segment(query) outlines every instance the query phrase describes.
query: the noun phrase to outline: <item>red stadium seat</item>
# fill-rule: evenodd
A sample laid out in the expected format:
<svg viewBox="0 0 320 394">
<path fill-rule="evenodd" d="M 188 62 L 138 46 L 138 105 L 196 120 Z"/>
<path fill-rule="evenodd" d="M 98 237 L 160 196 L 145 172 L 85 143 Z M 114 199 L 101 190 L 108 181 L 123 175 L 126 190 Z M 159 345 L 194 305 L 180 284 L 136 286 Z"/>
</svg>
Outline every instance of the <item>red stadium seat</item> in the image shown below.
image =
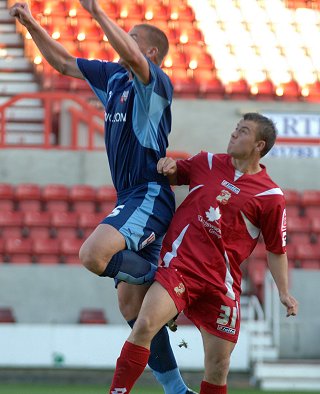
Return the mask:
<svg viewBox="0 0 320 394">
<path fill-rule="evenodd" d="M 296 247 L 296 259 L 297 259 L 299 263 L 301 268 L 307 268 L 314 267 L 315 269 L 319 269 L 320 267 L 320 245 L 318 244 L 297 244 Z"/>
<path fill-rule="evenodd" d="M 48 239 L 43 239 L 37 238 L 39 239 L 34 239 L 33 244 L 32 252 L 37 263 L 60 263 L 60 244 L 59 240 L 55 239 L 47 238 Z"/>
<path fill-rule="evenodd" d="M 105 185 L 106 186 L 101 186 L 97 188 L 96 195 L 97 207 L 98 211 L 102 213 L 103 216 L 105 216 L 111 212 L 114 208 L 117 200 L 117 194 L 115 189 L 113 186 L 109 186 Z"/>
<path fill-rule="evenodd" d="M 32 263 L 32 240 L 27 238 L 17 238 L 13 237 L 5 239 L 4 250 L 10 262 L 19 263 Z"/>
<path fill-rule="evenodd" d="M 92 232 L 102 220 L 102 219 L 106 216 L 101 213 L 90 213 L 84 212 L 79 214 L 79 219 L 78 223 L 79 229 L 85 232 L 89 231 Z"/>
<path fill-rule="evenodd" d="M 9 211 L 14 210 L 14 188 L 11 184 L 5 183 L 0 183 L 0 212 L 3 211 Z"/>
<path fill-rule="evenodd" d="M 12 308 L 8 307 L 0 307 L 0 324 L 5 323 L 15 323 L 16 321 L 16 320 L 13 313 Z"/>
<path fill-rule="evenodd" d="M 70 236 L 73 237 L 77 236 L 78 224 L 78 214 L 75 212 L 52 212 L 51 219 L 51 226 L 56 236 L 61 239 L 66 236 Z"/>
<path fill-rule="evenodd" d="M 255 100 L 260 101 L 267 101 L 274 100 L 275 96 L 275 88 L 271 81 L 270 80 L 266 80 L 264 81 L 255 83 L 251 88 L 251 93 Z"/>
<path fill-rule="evenodd" d="M 44 186 L 42 190 L 42 198 L 45 204 L 45 210 L 52 212 L 57 211 L 64 212 L 69 209 L 69 189 L 67 186 L 58 184 L 49 184 Z"/>
<path fill-rule="evenodd" d="M 16 186 L 15 191 L 15 198 L 18 204 L 18 209 L 25 212 L 28 211 L 41 211 L 41 189 L 39 185 L 30 183 L 31 184 L 20 184 Z"/>
<path fill-rule="evenodd" d="M 24 231 L 30 237 L 34 239 L 37 238 L 49 238 L 51 233 L 50 231 L 51 227 L 51 212 L 31 212 L 33 211 L 25 213 L 23 221 Z"/>
<path fill-rule="evenodd" d="M 22 232 L 23 220 L 23 213 L 19 211 L 0 211 L 0 233 L 2 237 L 17 237 L 21 236 Z"/>
<path fill-rule="evenodd" d="M 298 190 L 289 189 L 285 189 L 284 191 L 283 189 L 285 199 L 286 201 L 286 207 L 287 217 L 291 217 L 294 216 L 294 217 L 302 215 L 301 198 L 300 192 L 296 191 Z"/>
<path fill-rule="evenodd" d="M 312 218 L 320 215 L 320 190 L 303 190 L 302 193 L 301 197 L 301 201 L 305 216 Z"/>
<path fill-rule="evenodd" d="M 94 187 L 87 185 L 74 185 L 70 187 L 69 195 L 69 199 L 71 203 L 73 210 L 79 212 L 91 212 L 91 213 L 96 211 L 96 190 Z"/>
<path fill-rule="evenodd" d="M 225 86 L 226 96 L 233 99 L 239 99 L 237 100 L 244 99 L 248 99 L 250 95 L 250 91 L 247 82 L 243 79 L 238 80 L 240 81 L 230 82 Z"/>
<path fill-rule="evenodd" d="M 79 255 L 79 251 L 83 243 L 83 240 L 76 238 L 71 238 L 66 237 L 68 238 L 61 239 L 61 245 L 60 243 L 61 249 L 61 253 L 64 263 L 69 264 L 80 264 Z"/>
<path fill-rule="evenodd" d="M 306 234 L 310 235 L 311 233 L 311 222 L 310 218 L 306 217 L 293 217 L 293 216 L 287 218 L 287 238 L 289 244 L 290 240 L 290 237 L 294 234 Z"/>
<path fill-rule="evenodd" d="M 217 98 L 222 99 L 225 94 L 225 88 L 221 82 L 216 76 L 214 71 L 206 69 L 195 69 L 194 72 L 194 77 L 197 81 L 199 86 L 199 93 L 200 97 L 211 99 L 209 98 Z"/>
<path fill-rule="evenodd" d="M 97 309 L 85 308 L 80 311 L 79 323 L 82 324 L 107 324 L 108 322 L 102 309 Z"/>
</svg>

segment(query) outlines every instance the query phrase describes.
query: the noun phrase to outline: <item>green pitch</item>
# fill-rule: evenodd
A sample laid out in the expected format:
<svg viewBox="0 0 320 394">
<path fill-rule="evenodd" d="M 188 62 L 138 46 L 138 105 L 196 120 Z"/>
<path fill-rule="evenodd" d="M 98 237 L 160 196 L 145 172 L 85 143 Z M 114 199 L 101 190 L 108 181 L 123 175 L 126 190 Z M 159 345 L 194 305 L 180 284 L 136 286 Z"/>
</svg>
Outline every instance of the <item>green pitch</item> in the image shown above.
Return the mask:
<svg viewBox="0 0 320 394">
<path fill-rule="evenodd" d="M 0 383 L 0 394 L 108 394 L 108 389 L 104 386 L 61 386 L 39 385 L 33 385 L 27 384 L 21 385 L 13 384 L 1 385 Z M 142 387 L 138 386 L 130 392 L 133 394 L 163 394 L 163 390 L 161 388 L 147 387 Z M 265 392 L 261 391 L 257 389 L 229 389 L 228 394 L 250 394 L 273 393 L 269 391 Z M 306 394 L 306 392 L 294 392 L 294 393 L 287 391 L 281 391 L 281 394 Z"/>
</svg>

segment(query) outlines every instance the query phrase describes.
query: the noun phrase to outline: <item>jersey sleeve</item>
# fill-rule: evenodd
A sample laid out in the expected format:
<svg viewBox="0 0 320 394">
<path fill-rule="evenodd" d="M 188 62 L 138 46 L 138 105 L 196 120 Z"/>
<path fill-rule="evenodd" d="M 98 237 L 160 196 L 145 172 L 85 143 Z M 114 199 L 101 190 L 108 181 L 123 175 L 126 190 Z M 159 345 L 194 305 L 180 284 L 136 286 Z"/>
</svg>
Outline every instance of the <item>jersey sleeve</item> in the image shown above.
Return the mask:
<svg viewBox="0 0 320 394">
<path fill-rule="evenodd" d="M 190 185 L 192 177 L 192 170 L 197 163 L 203 159 L 204 152 L 201 152 L 196 155 L 184 160 L 178 160 L 177 163 L 177 185 Z"/>
<path fill-rule="evenodd" d="M 267 250 L 275 254 L 282 254 L 286 252 L 286 219 L 285 200 L 283 196 L 279 195 L 273 197 L 265 197 L 261 207 L 261 213 L 260 222 L 261 230 Z"/>
<path fill-rule="evenodd" d="M 77 58 L 77 64 L 79 69 L 94 92 L 105 107 L 107 102 L 108 96 L 107 90 L 109 78 L 113 75 L 119 71 L 123 71 L 123 67 L 117 63 L 98 60 L 89 60 L 81 58 Z"/>
</svg>

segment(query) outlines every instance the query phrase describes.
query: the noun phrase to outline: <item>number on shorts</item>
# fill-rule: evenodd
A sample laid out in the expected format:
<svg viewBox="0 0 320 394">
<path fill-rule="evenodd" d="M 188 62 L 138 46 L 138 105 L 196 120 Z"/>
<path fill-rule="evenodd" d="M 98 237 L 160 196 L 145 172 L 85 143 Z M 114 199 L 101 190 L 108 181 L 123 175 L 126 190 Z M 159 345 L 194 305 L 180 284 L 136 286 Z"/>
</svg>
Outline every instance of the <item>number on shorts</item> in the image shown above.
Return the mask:
<svg viewBox="0 0 320 394">
<path fill-rule="evenodd" d="M 217 320 L 217 324 L 224 325 L 224 326 L 229 324 L 230 318 L 231 315 L 231 321 L 229 327 L 234 328 L 235 328 L 236 324 L 237 314 L 237 308 L 235 307 L 234 306 L 231 310 L 231 307 L 223 305 L 221 305 L 221 311 Z"/>
<path fill-rule="evenodd" d="M 116 207 L 115 207 L 112 212 L 108 215 L 108 217 L 112 217 L 117 216 L 124 207 L 124 205 L 120 205 Z"/>
</svg>

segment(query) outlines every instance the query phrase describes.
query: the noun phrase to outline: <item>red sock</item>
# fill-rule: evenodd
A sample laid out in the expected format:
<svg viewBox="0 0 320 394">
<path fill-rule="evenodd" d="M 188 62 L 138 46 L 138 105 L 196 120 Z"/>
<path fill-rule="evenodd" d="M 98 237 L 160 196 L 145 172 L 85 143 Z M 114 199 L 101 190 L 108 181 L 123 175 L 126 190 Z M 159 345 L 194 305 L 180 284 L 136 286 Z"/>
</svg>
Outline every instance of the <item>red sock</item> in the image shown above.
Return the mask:
<svg viewBox="0 0 320 394">
<path fill-rule="evenodd" d="M 220 386 L 211 384 L 205 381 L 202 381 L 201 384 L 200 394 L 227 394 L 227 385 Z"/>
<path fill-rule="evenodd" d="M 147 364 L 150 353 L 148 349 L 131 343 L 126 341 L 123 347 L 120 355 L 117 361 L 116 368 L 114 374 L 112 383 L 110 389 L 110 394 L 114 394 L 129 393 L 134 384 L 144 370 Z"/>
</svg>

